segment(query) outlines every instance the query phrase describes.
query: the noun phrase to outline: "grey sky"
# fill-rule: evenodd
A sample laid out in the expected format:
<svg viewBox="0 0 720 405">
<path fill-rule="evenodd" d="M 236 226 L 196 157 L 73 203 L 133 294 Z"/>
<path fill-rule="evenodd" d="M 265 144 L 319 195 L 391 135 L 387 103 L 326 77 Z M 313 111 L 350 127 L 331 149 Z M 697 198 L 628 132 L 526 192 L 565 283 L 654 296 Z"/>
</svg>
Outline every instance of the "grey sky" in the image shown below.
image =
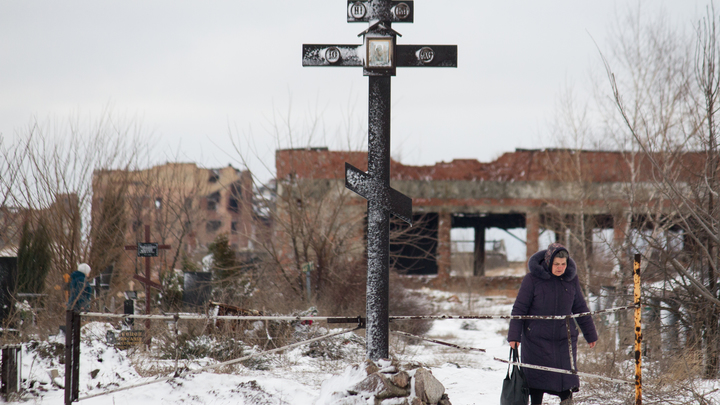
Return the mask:
<svg viewBox="0 0 720 405">
<path fill-rule="evenodd" d="M 302 68 L 301 47 L 303 43 L 360 44 L 357 35 L 368 25 L 346 23 L 346 0 L 127 1 L 44 1 L 4 0 L 0 5 L 0 133 L 9 141 L 34 117 L 62 119 L 72 114 L 97 115 L 108 104 L 117 115 L 137 116 L 160 141 L 159 160 L 166 160 L 179 149 L 180 159 L 208 166 L 238 165 L 230 143 L 230 132 L 241 139 L 244 153 L 252 143 L 260 156 L 250 166 L 264 177 L 258 159 L 271 165 L 275 146 L 291 147 L 284 128 L 278 141 L 272 126 L 287 127 L 288 108 L 292 108 L 289 127 L 298 133 L 293 146 L 307 145 L 307 120 L 318 116 L 322 124 L 310 143 L 314 146 L 346 147 L 349 127 L 353 144 L 363 146 L 367 105 L 367 81 L 360 68 Z M 458 69 L 399 68 L 393 83 L 392 154 L 406 164 L 431 164 L 456 158 L 474 158 L 485 162 L 517 147 L 541 147 L 561 87 L 568 82 L 586 88 L 589 70 L 600 63 L 594 40 L 604 49 L 609 25 L 627 6 L 628 1 L 531 0 L 415 0 L 415 23 L 392 25 L 403 35 L 398 44 L 458 44 Z M 651 14 L 663 7 L 672 21 L 689 27 L 702 15 L 706 2 L 695 0 L 652 0 L 643 6 Z"/>
</svg>

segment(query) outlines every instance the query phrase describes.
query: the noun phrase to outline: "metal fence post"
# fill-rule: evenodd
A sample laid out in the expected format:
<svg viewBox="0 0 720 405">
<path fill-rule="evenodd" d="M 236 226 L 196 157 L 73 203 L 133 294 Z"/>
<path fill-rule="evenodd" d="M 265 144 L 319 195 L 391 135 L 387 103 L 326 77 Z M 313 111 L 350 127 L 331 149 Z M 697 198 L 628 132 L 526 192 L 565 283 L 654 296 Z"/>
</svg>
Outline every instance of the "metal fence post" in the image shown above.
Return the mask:
<svg viewBox="0 0 720 405">
<path fill-rule="evenodd" d="M 21 382 L 21 362 L 22 346 L 18 344 L 11 344 L 2 346 L 2 363 L 0 375 L 0 391 L 8 402 L 10 402 L 14 393 L 19 392 L 21 387 L 20 380 Z"/>
<path fill-rule="evenodd" d="M 72 310 L 66 310 L 66 330 L 65 353 L 65 405 L 69 405 L 78 399 L 79 395 L 79 366 L 80 344 L 80 315 Z"/>
<path fill-rule="evenodd" d="M 641 347 L 642 339 L 641 316 L 641 282 L 640 273 L 641 255 L 635 253 L 633 267 L 634 291 L 634 299 L 635 309 L 634 313 L 635 327 L 635 343 L 634 347 L 635 363 L 635 405 L 642 405 L 642 381 L 641 360 L 642 352 Z"/>
<path fill-rule="evenodd" d="M 71 395 L 72 387 L 72 379 L 73 367 L 72 363 L 73 355 L 72 357 L 73 325 L 73 310 L 67 310 L 66 312 L 65 335 L 65 350 L 64 354 L 65 368 L 65 384 L 64 388 L 65 400 L 65 405 L 70 405 L 72 401 Z"/>
<path fill-rule="evenodd" d="M 75 312 L 73 314 L 73 348 L 72 346 L 73 354 L 73 376 L 72 393 L 71 393 L 73 401 L 77 401 L 79 397 L 79 385 L 80 347 L 81 317 L 79 313 Z"/>
</svg>

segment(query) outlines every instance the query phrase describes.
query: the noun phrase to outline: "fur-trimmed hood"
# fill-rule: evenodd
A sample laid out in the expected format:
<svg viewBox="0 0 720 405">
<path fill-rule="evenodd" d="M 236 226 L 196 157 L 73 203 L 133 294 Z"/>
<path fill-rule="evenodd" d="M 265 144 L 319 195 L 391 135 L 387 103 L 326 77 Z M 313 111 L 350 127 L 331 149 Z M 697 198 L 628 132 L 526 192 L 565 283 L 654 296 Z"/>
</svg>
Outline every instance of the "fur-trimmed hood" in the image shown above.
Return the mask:
<svg viewBox="0 0 720 405">
<path fill-rule="evenodd" d="M 553 276 L 549 264 L 545 262 L 547 249 L 538 252 L 532 255 L 528 262 L 528 269 L 531 274 L 541 279 L 549 279 Z M 567 267 L 562 277 L 567 281 L 573 280 L 577 275 L 577 268 L 573 259 L 569 257 Z"/>
</svg>

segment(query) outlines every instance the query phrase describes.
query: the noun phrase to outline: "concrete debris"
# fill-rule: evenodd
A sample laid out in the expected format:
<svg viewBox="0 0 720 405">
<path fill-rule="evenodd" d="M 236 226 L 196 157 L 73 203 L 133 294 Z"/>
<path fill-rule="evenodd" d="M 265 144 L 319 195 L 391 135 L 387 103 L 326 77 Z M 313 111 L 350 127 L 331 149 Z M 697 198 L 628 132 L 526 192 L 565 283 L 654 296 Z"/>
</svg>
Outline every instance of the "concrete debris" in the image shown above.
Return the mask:
<svg viewBox="0 0 720 405">
<path fill-rule="evenodd" d="M 389 360 L 381 359 L 376 363 L 367 359 L 364 364 L 352 366 L 359 368 L 365 368 L 368 377 L 358 383 L 346 392 L 342 393 L 343 398 L 339 403 L 343 405 L 349 405 L 373 403 L 377 405 L 451 405 L 443 385 L 433 376 L 431 371 L 421 367 L 417 369 L 407 371 L 403 370 L 397 371 L 401 368 L 396 364 L 392 364 Z"/>
</svg>

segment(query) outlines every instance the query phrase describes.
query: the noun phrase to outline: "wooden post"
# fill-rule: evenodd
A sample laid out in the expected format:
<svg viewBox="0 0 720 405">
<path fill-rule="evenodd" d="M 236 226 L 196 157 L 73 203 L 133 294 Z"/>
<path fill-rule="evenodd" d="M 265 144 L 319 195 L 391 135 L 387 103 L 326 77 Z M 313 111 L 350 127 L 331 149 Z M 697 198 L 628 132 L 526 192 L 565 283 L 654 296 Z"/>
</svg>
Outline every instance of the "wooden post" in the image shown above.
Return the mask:
<svg viewBox="0 0 720 405">
<path fill-rule="evenodd" d="M 640 273 L 641 255 L 637 253 L 634 258 L 633 268 L 634 288 L 634 298 L 635 310 L 634 314 L 635 324 L 635 344 L 634 348 L 635 360 L 635 405 L 642 405 L 642 378 L 641 363 L 642 352 L 641 347 L 642 339 L 641 316 L 641 282 Z"/>
</svg>

